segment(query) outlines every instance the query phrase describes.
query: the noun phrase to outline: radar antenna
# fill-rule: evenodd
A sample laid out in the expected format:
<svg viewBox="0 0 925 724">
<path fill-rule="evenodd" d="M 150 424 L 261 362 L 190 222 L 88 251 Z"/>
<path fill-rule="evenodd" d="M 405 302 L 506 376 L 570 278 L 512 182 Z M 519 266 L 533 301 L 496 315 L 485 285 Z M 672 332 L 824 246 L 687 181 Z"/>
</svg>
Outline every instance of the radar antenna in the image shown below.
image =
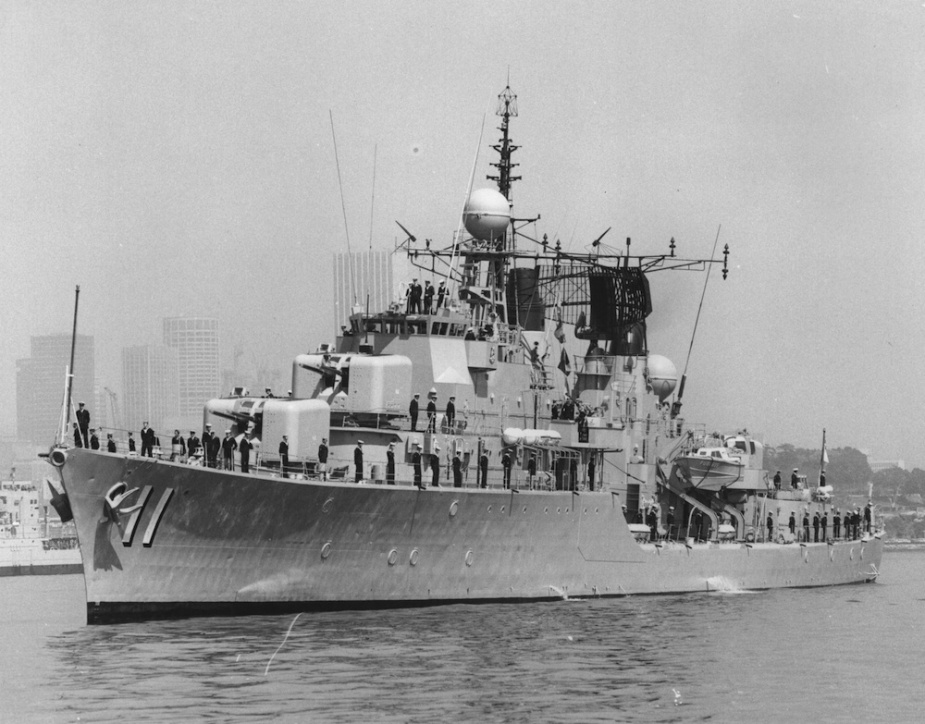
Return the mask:
<svg viewBox="0 0 925 724">
<path fill-rule="evenodd" d="M 487 179 L 495 181 L 501 194 L 511 202 L 511 186 L 513 182 L 521 179 L 521 176 L 511 176 L 512 169 L 520 165 L 512 162 L 512 154 L 521 147 L 512 144 L 509 135 L 509 118 L 518 116 L 517 105 L 517 96 L 511 91 L 509 83 L 504 90 L 498 97 L 498 105 L 495 113 L 502 118 L 501 127 L 502 136 L 498 144 L 491 147 L 499 154 L 499 162 L 489 164 L 498 169 L 498 175 L 488 175 Z"/>
</svg>

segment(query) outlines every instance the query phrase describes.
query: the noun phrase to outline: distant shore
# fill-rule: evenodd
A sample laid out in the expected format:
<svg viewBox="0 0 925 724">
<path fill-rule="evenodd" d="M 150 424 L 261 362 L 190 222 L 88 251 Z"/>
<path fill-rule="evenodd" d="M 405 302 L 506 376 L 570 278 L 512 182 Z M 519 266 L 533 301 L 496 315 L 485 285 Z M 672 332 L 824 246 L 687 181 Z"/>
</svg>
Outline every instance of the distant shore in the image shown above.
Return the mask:
<svg viewBox="0 0 925 724">
<path fill-rule="evenodd" d="M 925 538 L 907 539 L 909 538 L 893 538 L 884 540 L 884 550 L 889 551 L 910 551 L 925 550 Z"/>
</svg>

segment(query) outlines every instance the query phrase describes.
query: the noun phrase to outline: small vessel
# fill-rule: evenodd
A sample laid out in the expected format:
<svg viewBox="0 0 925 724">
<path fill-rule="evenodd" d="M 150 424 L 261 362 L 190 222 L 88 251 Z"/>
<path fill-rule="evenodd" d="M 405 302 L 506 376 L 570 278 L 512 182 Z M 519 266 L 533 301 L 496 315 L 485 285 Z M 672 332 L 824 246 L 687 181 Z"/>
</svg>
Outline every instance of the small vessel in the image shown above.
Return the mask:
<svg viewBox="0 0 925 724">
<path fill-rule="evenodd" d="M 26 575 L 44 575 L 81 573 L 83 569 L 75 530 L 71 526 L 65 527 L 60 524 L 53 526 L 41 515 L 37 488 L 30 482 L 18 482 L 12 474 L 9 480 L 0 484 L 0 577 Z"/>
<path fill-rule="evenodd" d="M 614 250 L 603 244 L 606 231 L 578 253 L 535 231 L 537 218 L 515 216 L 510 202 L 514 151 L 509 124 L 517 114 L 516 97 L 508 87 L 499 97 L 496 187 L 470 191 L 461 230 L 444 246 L 408 233 L 400 245 L 426 284 L 414 279 L 386 309 L 370 310 L 358 303 L 340 337 L 292 360 L 289 396 L 250 395 L 243 389 L 204 403 L 202 449 L 187 460 L 69 448 L 63 437 L 48 455 L 59 473 L 77 527 L 86 583 L 88 622 L 101 623 L 147 618 L 498 601 L 516 602 L 643 594 L 831 585 L 875 581 L 883 548 L 875 525 L 836 527 L 832 504 L 799 491 L 779 491 L 750 481 L 758 448 L 723 445 L 725 465 L 737 456 L 745 470 L 727 485 L 695 485 L 690 453 L 703 431 L 680 416 L 683 385 L 671 360 L 650 351 L 646 320 L 653 311 L 649 279 L 677 269 L 728 272 L 728 245 L 720 258 L 683 258 L 673 238 L 661 252 L 634 254 L 630 239 Z"/>
<path fill-rule="evenodd" d="M 763 445 L 746 434 L 739 433 L 725 437 L 719 445 L 715 440 L 695 447 L 688 453 L 680 456 L 675 460 L 681 476 L 689 485 L 697 489 L 716 492 L 724 488 L 747 490 L 766 490 L 770 487 L 767 474 L 763 467 Z"/>
</svg>

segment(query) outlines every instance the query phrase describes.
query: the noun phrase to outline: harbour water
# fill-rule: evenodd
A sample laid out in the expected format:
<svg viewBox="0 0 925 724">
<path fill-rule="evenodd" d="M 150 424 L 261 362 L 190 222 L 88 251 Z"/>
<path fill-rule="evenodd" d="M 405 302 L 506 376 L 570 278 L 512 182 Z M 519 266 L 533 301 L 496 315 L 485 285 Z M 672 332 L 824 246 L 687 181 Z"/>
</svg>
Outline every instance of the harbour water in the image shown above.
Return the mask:
<svg viewBox="0 0 925 724">
<path fill-rule="evenodd" d="M 823 721 L 920 721 L 925 711 L 921 666 L 925 644 L 925 552 L 888 552 L 878 584 L 804 590 L 704 594 L 516 605 L 464 606 L 265 617 L 217 618 L 90 627 L 84 624 L 83 578 L 78 575 L 0 579 L 0 722 L 308 721 L 312 722 L 553 721 L 576 722 L 786 721 L 810 717 Z"/>
</svg>

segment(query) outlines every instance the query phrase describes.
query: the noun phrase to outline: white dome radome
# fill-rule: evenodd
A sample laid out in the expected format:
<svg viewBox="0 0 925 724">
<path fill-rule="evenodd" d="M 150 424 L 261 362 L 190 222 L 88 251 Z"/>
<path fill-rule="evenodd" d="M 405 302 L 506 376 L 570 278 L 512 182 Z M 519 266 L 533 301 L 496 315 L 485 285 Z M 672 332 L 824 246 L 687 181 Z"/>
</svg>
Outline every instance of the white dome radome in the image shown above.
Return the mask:
<svg viewBox="0 0 925 724">
<path fill-rule="evenodd" d="M 666 357 L 659 355 L 649 355 L 647 362 L 647 376 L 648 382 L 654 394 L 658 395 L 661 403 L 675 390 L 678 380 L 678 374 L 675 365 Z"/>
<path fill-rule="evenodd" d="M 510 206 L 507 199 L 497 190 L 490 188 L 476 189 L 471 193 L 466 205 L 463 218 L 465 227 L 472 236 L 480 240 L 486 241 L 502 238 L 510 222 Z"/>
</svg>

